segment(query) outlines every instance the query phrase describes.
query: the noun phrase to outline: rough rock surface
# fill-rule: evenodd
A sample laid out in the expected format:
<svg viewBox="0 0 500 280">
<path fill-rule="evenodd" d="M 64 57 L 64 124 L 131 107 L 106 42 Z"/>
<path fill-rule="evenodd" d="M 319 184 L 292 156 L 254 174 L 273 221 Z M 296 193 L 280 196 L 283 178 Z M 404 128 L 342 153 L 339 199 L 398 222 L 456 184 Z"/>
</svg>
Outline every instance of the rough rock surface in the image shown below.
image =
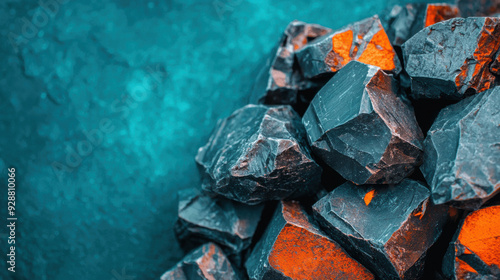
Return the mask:
<svg viewBox="0 0 500 280">
<path fill-rule="evenodd" d="M 425 150 L 424 161 L 421 170 L 431 188 L 433 200 L 436 204 L 451 203 L 456 207 L 468 209 L 476 209 L 500 191 L 500 87 L 495 88 L 463 100 L 442 110 L 429 131 L 424 143 Z"/>
<path fill-rule="evenodd" d="M 421 3 L 409 3 L 403 6 L 395 5 L 391 10 L 387 20 L 387 34 L 393 46 L 399 47 L 416 33 L 424 28 L 439 22 L 452 18 L 457 17 L 459 12 L 457 6 L 443 3 L 435 3 L 431 4 Z"/>
<path fill-rule="evenodd" d="M 383 72 L 380 68 L 357 62 L 351 62 L 335 75 L 318 93 L 304 115 L 303 120 L 313 152 L 345 178 L 357 184 L 382 184 L 397 183 L 413 171 L 414 167 L 420 164 L 423 150 L 422 145 L 423 135 L 417 123 L 412 109 L 398 97 L 398 85 L 394 77 Z"/>
<path fill-rule="evenodd" d="M 462 17 L 485 16 L 489 16 L 500 13 L 500 0 L 458 0 L 457 3 L 460 13 Z"/>
<path fill-rule="evenodd" d="M 248 105 L 236 111 L 228 118 L 219 122 L 207 144 L 199 149 L 196 160 L 204 177 L 203 189 L 225 196 L 230 199 L 249 204 L 257 204 L 264 201 L 281 199 L 299 196 L 319 187 L 322 169 L 312 159 L 306 142 L 304 129 L 299 116 L 288 106 L 269 107 L 261 105 Z"/>
<path fill-rule="evenodd" d="M 321 37 L 308 44 L 302 49 L 296 53 L 299 64 L 306 78 L 311 78 L 337 72 L 351 61 L 357 61 L 372 65 L 378 66 L 384 70 L 399 73 L 401 69 L 401 64 L 378 17 L 378 15 L 370 18 L 360 21 Z"/>
<path fill-rule="evenodd" d="M 301 279 L 374 279 L 374 275 L 355 260 L 350 257 L 339 245 L 328 237 L 314 224 L 309 216 L 297 202 L 281 202 L 263 236 L 252 252 L 245 265 L 250 279 L 254 280 Z"/>
<path fill-rule="evenodd" d="M 258 76 L 251 93 L 252 98 L 251 102 L 256 102 L 266 104 L 286 104 L 291 105 L 297 103 L 298 92 L 314 88 L 321 87 L 317 83 L 305 78 L 304 77 L 295 59 L 295 52 L 301 49 L 309 42 L 320 36 L 330 33 L 331 29 L 319 25 L 306 23 L 299 21 L 293 21 L 287 27 L 272 57 L 267 61 L 265 66 Z"/>
<path fill-rule="evenodd" d="M 215 280 L 213 279 L 222 280 L 233 280 L 242 279 L 241 277 L 233 267 L 223 252 L 222 249 L 213 243 L 208 243 L 194 250 L 183 258 L 178 264 L 171 269 L 167 271 L 161 276 L 160 280 Z"/>
<path fill-rule="evenodd" d="M 468 215 L 465 219 L 455 235 L 453 242 L 451 242 L 445 258 L 443 270 L 447 277 L 454 279 L 500 279 L 500 206 L 493 206 L 475 211 Z"/>
<path fill-rule="evenodd" d="M 178 192 L 179 201 L 178 212 L 178 219 L 174 227 L 175 232 L 178 239 L 185 249 L 194 249 L 193 246 L 198 246 L 208 241 L 212 241 L 222 246 L 229 255 L 233 255 L 238 254 L 250 246 L 254 234 L 261 217 L 264 206 L 260 205 L 251 206 L 226 199 L 222 197 L 212 197 L 196 189 L 186 189 Z"/>
<path fill-rule="evenodd" d="M 421 275 L 427 251 L 438 238 L 447 219 L 448 211 L 448 206 L 434 206 L 430 200 L 430 193 L 426 187 L 416 181 L 406 179 L 398 185 L 381 186 L 377 185 L 370 185 L 356 186 L 351 183 L 345 183 L 317 202 L 313 207 L 314 216 L 329 235 L 343 246 L 350 255 L 354 256 L 382 279 L 415 279 Z"/>
<path fill-rule="evenodd" d="M 413 98 L 432 98 L 461 99 L 469 95 L 486 90 L 494 86 L 496 77 L 490 71 L 490 66 L 494 61 L 500 45 L 500 18 L 487 17 L 485 18 L 456 18 L 435 24 L 420 31 L 403 45 L 403 55 L 405 63 L 405 69 L 412 79 L 411 86 Z"/>
</svg>

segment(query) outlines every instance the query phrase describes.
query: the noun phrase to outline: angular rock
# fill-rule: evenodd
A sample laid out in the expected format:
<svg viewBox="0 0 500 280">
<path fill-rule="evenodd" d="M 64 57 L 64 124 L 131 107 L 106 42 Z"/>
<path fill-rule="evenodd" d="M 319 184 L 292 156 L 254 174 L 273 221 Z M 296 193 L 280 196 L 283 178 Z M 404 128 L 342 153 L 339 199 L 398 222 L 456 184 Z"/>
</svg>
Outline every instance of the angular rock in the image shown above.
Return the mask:
<svg viewBox="0 0 500 280">
<path fill-rule="evenodd" d="M 346 253 L 338 244 L 322 233 L 322 231 L 313 224 L 309 216 L 297 202 L 281 202 L 263 236 L 252 252 L 245 265 L 250 279 L 254 280 L 303 279 L 374 279 L 373 275 L 364 267 Z"/>
<path fill-rule="evenodd" d="M 500 13 L 500 0 L 458 0 L 457 3 L 460 13 L 462 17 L 467 17 L 480 16 L 482 17 L 487 16 L 491 16 Z"/>
<path fill-rule="evenodd" d="M 425 150 L 424 161 L 421 170 L 431 188 L 433 201 L 437 204 L 450 203 L 458 208 L 475 210 L 500 191 L 500 87 L 495 88 L 463 100 L 442 110 L 429 131 L 424 143 Z"/>
<path fill-rule="evenodd" d="M 397 183 L 412 172 L 414 168 L 420 164 L 423 151 L 422 145 L 423 135 L 416 121 L 412 108 L 405 104 L 398 95 L 398 84 L 392 75 L 385 74 L 380 68 L 357 62 L 351 62 L 335 75 L 318 93 L 311 103 L 303 118 L 303 122 L 306 128 L 308 139 L 314 153 L 346 179 L 358 184 L 384 184 Z"/>
<path fill-rule="evenodd" d="M 222 246 L 226 253 L 230 256 L 239 254 L 250 246 L 254 234 L 261 217 L 264 206 L 260 205 L 251 206 L 243 204 L 220 197 L 212 197 L 195 189 L 186 189 L 178 192 L 179 199 L 178 214 L 178 219 L 174 227 L 174 230 L 178 239 L 184 248 L 191 249 L 206 242 L 212 241 Z"/>
<path fill-rule="evenodd" d="M 378 16 L 377 16 L 360 21 L 319 38 L 308 44 L 296 53 L 299 64 L 306 78 L 312 78 L 337 72 L 351 61 L 357 61 L 368 64 L 377 66 L 384 70 L 399 73 L 401 69 L 401 65 L 396 53 L 392 47 Z"/>
<path fill-rule="evenodd" d="M 381 279 L 416 279 L 421 275 L 427 251 L 440 235 L 448 217 L 448 206 L 434 206 L 430 200 L 430 193 L 426 187 L 416 181 L 406 179 L 398 185 L 381 186 L 377 185 L 370 185 L 356 186 L 348 182 L 335 189 L 328 195 L 317 202 L 313 207 L 314 216 L 324 229 L 326 233 L 344 247 L 349 254 L 354 256 Z"/>
<path fill-rule="evenodd" d="M 187 255 L 174 267 L 163 274 L 160 279 L 165 280 L 211 280 L 215 279 L 219 280 L 229 280 L 242 279 L 242 278 L 233 267 L 221 249 L 213 243 L 208 243 L 191 252 Z"/>
<path fill-rule="evenodd" d="M 500 18 L 489 17 L 485 18 L 455 18 L 432 25 L 422 30 L 412 37 L 402 46 L 405 65 L 405 69 L 412 79 L 411 88 L 414 99 L 423 98 L 440 98 L 458 100 L 475 93 L 484 91 L 495 85 L 495 75 L 490 72 L 490 66 L 493 62 L 500 45 Z"/>
<path fill-rule="evenodd" d="M 208 191 L 213 192 L 234 200 L 249 204 L 256 204 L 265 201 L 296 197 L 305 194 L 318 187 L 320 182 L 322 169 L 312 159 L 306 142 L 304 129 L 299 116 L 288 106 L 269 107 L 261 105 L 248 105 L 236 111 L 228 118 L 219 122 L 207 144 L 199 149 L 196 159 L 203 177 L 203 188 Z"/>
<path fill-rule="evenodd" d="M 331 29 L 319 25 L 306 23 L 299 21 L 293 21 L 287 27 L 276 49 L 272 58 L 267 61 L 265 66 L 259 74 L 252 90 L 252 98 L 251 102 L 255 102 L 265 104 L 279 104 L 291 105 L 296 103 L 298 92 L 320 87 L 316 82 L 304 78 L 295 60 L 295 52 L 301 49 L 304 45 L 318 37 L 331 32 Z"/>
<path fill-rule="evenodd" d="M 443 271 L 448 278 L 453 279 L 500 279 L 500 206 L 492 206 L 472 212 L 466 217 L 455 235 L 453 240 L 450 245 L 444 260 Z"/>
<path fill-rule="evenodd" d="M 387 34 L 393 46 L 400 47 L 405 42 L 419 31 L 426 27 L 445 20 L 457 17 L 459 13 L 457 6 L 443 3 L 434 3 L 430 4 L 422 3 L 409 3 L 404 6 L 395 5 L 392 9 L 387 20 L 388 21 Z"/>
</svg>

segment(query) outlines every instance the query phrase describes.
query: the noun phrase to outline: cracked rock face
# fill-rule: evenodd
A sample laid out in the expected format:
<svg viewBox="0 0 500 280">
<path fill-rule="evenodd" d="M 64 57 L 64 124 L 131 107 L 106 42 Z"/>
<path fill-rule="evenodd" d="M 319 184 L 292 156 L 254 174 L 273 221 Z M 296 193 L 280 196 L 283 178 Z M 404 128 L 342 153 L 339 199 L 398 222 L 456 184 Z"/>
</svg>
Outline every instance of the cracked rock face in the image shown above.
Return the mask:
<svg viewBox="0 0 500 280">
<path fill-rule="evenodd" d="M 475 211 L 467 216 L 458 230 L 446 254 L 443 266 L 443 272 L 451 279 L 500 279 L 500 206 L 492 206 Z"/>
<path fill-rule="evenodd" d="M 426 187 L 416 181 L 406 179 L 398 185 L 383 186 L 379 185 L 370 185 L 356 186 L 348 182 L 335 189 L 329 194 L 318 201 L 313 207 L 314 216 L 326 232 L 344 248 L 350 255 L 354 256 L 381 279 L 415 279 L 421 275 L 427 251 L 438 238 L 446 222 L 448 215 L 448 206 L 434 206 L 430 200 L 430 193 Z"/>
<path fill-rule="evenodd" d="M 242 279 L 235 270 L 221 249 L 213 243 L 208 243 L 194 250 L 187 255 L 174 267 L 163 274 L 160 279 L 163 280 L 211 280 L 215 279 L 228 280 Z"/>
<path fill-rule="evenodd" d="M 254 280 L 305 279 L 374 279 L 373 274 L 352 258 L 335 242 L 328 237 L 312 223 L 309 216 L 297 202 L 281 202 L 263 236 L 252 252 L 245 265 L 250 279 Z"/>
<path fill-rule="evenodd" d="M 299 64 L 306 78 L 313 78 L 337 72 L 351 61 L 357 61 L 368 64 L 377 66 L 384 70 L 399 73 L 401 69 L 400 62 L 378 17 L 377 16 L 360 21 L 317 39 L 306 46 L 296 53 Z"/>
<path fill-rule="evenodd" d="M 456 18 L 435 24 L 420 31 L 406 42 L 403 46 L 403 55 L 405 63 L 405 69 L 411 78 L 412 97 L 417 98 L 439 98 L 459 100 L 474 93 L 484 91 L 495 85 L 495 75 L 490 71 L 490 67 L 496 57 L 500 44 L 500 18 L 487 17 L 485 18 Z"/>
<path fill-rule="evenodd" d="M 236 111 L 229 117 L 219 122 L 207 144 L 199 149 L 196 159 L 203 177 L 203 188 L 208 191 L 219 194 L 228 198 L 248 204 L 257 204 L 264 201 L 277 200 L 294 197 L 310 192 L 319 187 L 322 169 L 312 160 L 305 138 L 305 132 L 299 116 L 288 106 L 269 107 L 261 105 L 248 105 Z"/>
<path fill-rule="evenodd" d="M 391 11 L 388 18 L 388 23 L 387 34 L 393 46 L 397 47 L 401 47 L 405 42 L 419 31 L 426 27 L 445 20 L 457 17 L 459 12 L 457 6 L 448 4 L 440 3 L 427 4 L 425 3 L 410 3 L 403 6 L 395 5 Z"/>
<path fill-rule="evenodd" d="M 489 16 L 500 13 L 500 0 L 458 0 L 457 3 L 462 17 L 485 16 Z"/>
<path fill-rule="evenodd" d="M 442 110 L 429 131 L 424 143 L 425 147 L 424 163 L 421 170 L 430 186 L 434 202 L 438 204 L 450 203 L 459 208 L 468 209 L 476 209 L 500 191 L 500 87 L 495 88 L 463 100 Z"/>
<path fill-rule="evenodd" d="M 303 76 L 299 67 L 295 60 L 295 52 L 301 49 L 309 42 L 320 36 L 330 33 L 331 29 L 319 25 L 306 23 L 299 21 L 293 21 L 286 28 L 273 57 L 267 61 L 266 65 L 263 70 L 259 75 L 252 91 L 252 101 L 265 104 L 288 105 L 292 105 L 297 102 L 298 92 L 314 88 L 321 87 L 317 83 L 309 80 Z"/>
<path fill-rule="evenodd" d="M 264 205 L 258 205 L 252 206 L 243 204 L 220 197 L 212 197 L 195 189 L 186 189 L 178 192 L 179 201 L 178 212 L 178 219 L 174 227 L 177 238 L 184 247 L 190 249 L 193 245 L 198 246 L 206 242 L 212 241 L 222 246 L 229 255 L 237 255 L 250 246 L 252 238 L 259 223 Z"/>
<path fill-rule="evenodd" d="M 357 62 L 351 62 L 335 75 L 321 90 L 314 98 L 304 116 L 303 120 L 313 152 L 345 178 L 357 184 L 386 184 L 397 183 L 412 172 L 414 168 L 420 164 L 423 151 L 422 145 L 423 135 L 416 121 L 413 110 L 398 97 L 398 84 L 394 77 L 383 72 L 380 68 Z"/>
</svg>

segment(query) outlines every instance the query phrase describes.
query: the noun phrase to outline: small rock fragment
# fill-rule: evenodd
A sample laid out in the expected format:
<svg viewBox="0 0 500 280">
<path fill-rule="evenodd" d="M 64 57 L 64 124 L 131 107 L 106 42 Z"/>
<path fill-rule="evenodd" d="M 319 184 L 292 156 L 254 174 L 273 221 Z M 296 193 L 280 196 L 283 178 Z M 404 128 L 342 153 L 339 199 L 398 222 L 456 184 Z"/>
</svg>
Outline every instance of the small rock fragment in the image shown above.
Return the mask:
<svg viewBox="0 0 500 280">
<path fill-rule="evenodd" d="M 414 99 L 423 98 L 441 98 L 458 100 L 475 93 L 484 91 L 495 85 L 495 75 L 490 72 L 490 66 L 494 61 L 500 46 L 500 18 L 489 17 L 485 18 L 456 18 L 435 24 L 422 30 L 412 37 L 402 46 L 405 65 L 405 69 L 412 79 L 411 88 Z"/>
<path fill-rule="evenodd" d="M 377 67 L 357 62 L 351 62 L 335 75 L 318 93 L 311 103 L 303 118 L 303 122 L 307 131 L 308 139 L 314 153 L 346 179 L 358 184 L 384 184 L 397 183 L 412 172 L 414 168 L 420 164 L 423 151 L 422 145 L 423 137 L 412 110 L 398 95 L 398 85 L 393 76 L 385 73 Z"/>
<path fill-rule="evenodd" d="M 267 61 L 266 65 L 259 74 L 252 90 L 252 102 L 267 104 L 286 105 L 294 105 L 297 101 L 297 96 L 299 91 L 307 90 L 312 88 L 321 87 L 314 82 L 304 78 L 295 60 L 295 52 L 301 49 L 304 45 L 318 37 L 331 32 L 331 29 L 319 25 L 306 23 L 299 21 L 293 21 L 287 26 L 274 54 L 272 58 Z"/>
<path fill-rule="evenodd" d="M 263 236 L 252 252 L 245 265 L 250 279 L 254 280 L 305 279 L 374 279 L 373 275 L 364 267 L 348 255 L 340 246 L 325 235 L 311 221 L 310 217 L 297 202 L 281 202 Z"/>
<path fill-rule="evenodd" d="M 354 256 L 381 279 L 416 279 L 421 275 L 427 251 L 439 237 L 448 217 L 448 206 L 434 206 L 430 200 L 430 193 L 426 187 L 416 181 L 406 179 L 398 185 L 381 186 L 377 185 L 370 185 L 356 186 L 348 182 L 335 189 L 328 195 L 317 202 L 313 207 L 314 216 L 329 235 L 343 247 L 350 255 Z"/>
<path fill-rule="evenodd" d="M 475 211 L 468 215 L 463 222 L 450 245 L 444 260 L 443 271 L 448 278 L 455 279 L 500 279 L 500 206 L 493 206 Z"/>
<path fill-rule="evenodd" d="M 421 170 L 431 188 L 433 201 L 437 204 L 450 203 L 458 208 L 474 210 L 478 208 L 485 202 L 500 191 L 500 87 L 496 87 L 478 95 L 472 96 L 442 110 L 429 131 L 424 143 L 425 150 L 424 161 Z"/>
<path fill-rule="evenodd" d="M 458 0 L 457 3 L 460 13 L 462 17 L 485 16 L 491 16 L 500 13 L 500 0 Z"/>
<path fill-rule="evenodd" d="M 205 190 L 219 194 L 228 198 L 248 204 L 256 204 L 265 201 L 296 197 L 312 191 L 320 185 L 322 169 L 312 159 L 306 142 L 304 129 L 299 116 L 288 106 L 269 107 L 261 105 L 248 105 L 236 111 L 228 118 L 219 122 L 207 144 L 199 149 L 196 159 L 204 178 L 203 186 Z"/>
<path fill-rule="evenodd" d="M 351 61 L 357 61 L 368 64 L 377 66 L 384 70 L 399 73 L 401 69 L 400 62 L 377 15 L 373 17 L 360 21 L 317 39 L 306 46 L 296 53 L 299 64 L 306 78 L 310 78 L 319 77 L 326 74 L 337 72 Z"/>
<path fill-rule="evenodd" d="M 174 267 L 163 274 L 160 279 L 163 280 L 207 280 L 233 280 L 242 279 L 233 267 L 220 248 L 213 243 L 208 243 L 191 252 L 187 255 Z"/>
<path fill-rule="evenodd" d="M 243 204 L 220 197 L 212 197 L 195 189 L 186 189 L 178 192 L 179 200 L 178 215 L 178 219 L 174 227 L 174 230 L 178 239 L 184 248 L 191 249 L 204 243 L 211 241 L 215 242 L 223 247 L 229 256 L 239 254 L 250 246 L 252 238 L 259 223 L 264 205 L 258 205 L 252 206 Z"/>
<path fill-rule="evenodd" d="M 400 47 L 405 42 L 419 31 L 426 27 L 445 20 L 453 18 L 458 16 L 458 10 L 457 6 L 443 3 L 435 3 L 431 4 L 421 3 L 409 3 L 404 6 L 395 5 L 389 14 L 388 23 L 387 34 L 393 46 Z"/>
</svg>

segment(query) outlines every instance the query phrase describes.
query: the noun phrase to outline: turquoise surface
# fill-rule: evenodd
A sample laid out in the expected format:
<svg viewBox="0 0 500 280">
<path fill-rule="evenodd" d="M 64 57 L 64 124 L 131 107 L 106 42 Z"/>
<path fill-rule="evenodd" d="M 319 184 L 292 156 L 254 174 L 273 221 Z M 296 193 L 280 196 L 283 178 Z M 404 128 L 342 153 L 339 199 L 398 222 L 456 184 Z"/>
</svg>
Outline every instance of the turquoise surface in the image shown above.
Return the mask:
<svg viewBox="0 0 500 280">
<path fill-rule="evenodd" d="M 0 279 L 66 280 L 71 279 L 156 279 L 183 256 L 171 231 L 176 214 L 176 190 L 200 185 L 194 158 L 198 148 L 205 143 L 218 118 L 225 117 L 244 104 L 259 65 L 269 54 L 287 23 L 295 19 L 336 28 L 373 15 L 383 10 L 388 3 L 384 0 L 306 1 L 223 0 L 189 1 L 88 1 L 46 0 L 41 2 L 4 0 L 0 2 L 1 41 L 0 110 L 0 176 L 2 187 L 7 183 L 7 167 L 14 166 L 17 170 L 17 254 L 15 275 L 7 272 L 5 261 L 0 264 Z M 0 248 L 3 257 L 7 252 L 7 231 L 1 229 Z M 7 193 L 0 195 L 0 213 L 3 220 L 6 215 Z"/>
</svg>

